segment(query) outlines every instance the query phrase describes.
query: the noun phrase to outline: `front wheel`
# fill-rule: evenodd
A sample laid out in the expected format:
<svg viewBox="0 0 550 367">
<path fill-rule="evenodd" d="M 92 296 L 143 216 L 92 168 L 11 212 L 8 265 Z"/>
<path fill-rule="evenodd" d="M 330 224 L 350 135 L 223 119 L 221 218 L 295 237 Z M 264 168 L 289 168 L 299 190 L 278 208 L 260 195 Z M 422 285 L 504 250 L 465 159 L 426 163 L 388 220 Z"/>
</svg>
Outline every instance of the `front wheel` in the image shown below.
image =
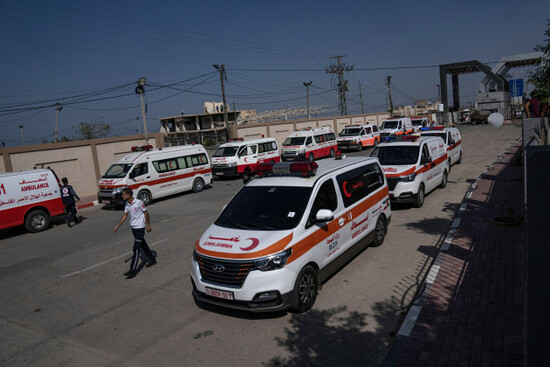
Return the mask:
<svg viewBox="0 0 550 367">
<path fill-rule="evenodd" d="M 243 173 L 243 182 L 244 184 L 248 183 L 251 179 L 251 172 L 249 167 L 246 167 Z"/>
<path fill-rule="evenodd" d="M 149 205 L 151 203 L 152 199 L 152 197 L 149 191 L 148 191 L 145 190 L 138 193 L 137 198 L 142 201 L 145 206 Z"/>
<path fill-rule="evenodd" d="M 422 207 L 424 202 L 425 194 L 424 186 L 422 183 L 419 188 L 419 190 L 415 198 L 414 206 L 418 208 Z"/>
<path fill-rule="evenodd" d="M 193 182 L 192 188 L 195 193 L 197 193 L 203 191 L 204 187 L 204 181 L 200 178 L 196 178 Z"/>
<path fill-rule="evenodd" d="M 387 230 L 387 226 L 385 218 L 383 215 L 380 215 L 376 223 L 374 240 L 371 244 L 372 247 L 376 247 L 381 246 L 384 241 Z"/>
<path fill-rule="evenodd" d="M 316 299 L 319 285 L 318 282 L 318 275 L 315 269 L 311 266 L 307 264 L 300 272 L 297 278 L 293 292 L 293 310 L 298 313 L 302 313 L 308 311 L 313 305 Z"/>
<path fill-rule="evenodd" d="M 45 212 L 41 210 L 35 210 L 28 214 L 25 220 L 24 224 L 27 231 L 34 233 L 45 230 L 49 227 L 50 223 L 50 216 Z"/>
<path fill-rule="evenodd" d="M 459 157 L 456 163 L 459 164 L 462 162 L 462 150 L 459 154 Z"/>
</svg>

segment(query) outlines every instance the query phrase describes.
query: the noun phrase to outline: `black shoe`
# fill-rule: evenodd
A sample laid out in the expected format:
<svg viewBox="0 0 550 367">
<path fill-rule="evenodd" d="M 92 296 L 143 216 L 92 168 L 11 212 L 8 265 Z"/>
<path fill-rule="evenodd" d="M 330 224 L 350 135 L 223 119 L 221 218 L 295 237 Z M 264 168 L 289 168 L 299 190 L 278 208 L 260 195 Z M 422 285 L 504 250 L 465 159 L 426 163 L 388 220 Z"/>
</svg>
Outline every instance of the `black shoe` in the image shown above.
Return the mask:
<svg viewBox="0 0 550 367">
<path fill-rule="evenodd" d="M 66 220 L 66 223 L 69 228 L 73 227 L 72 226 L 70 221 L 68 220 Z"/>
<path fill-rule="evenodd" d="M 127 279 L 130 279 L 135 277 L 136 276 L 136 272 L 132 270 L 128 270 L 130 271 L 125 272 L 123 275 L 127 277 Z"/>
<path fill-rule="evenodd" d="M 153 266 L 157 264 L 157 263 L 156 259 L 154 259 L 150 261 L 146 264 L 146 266 L 144 267 L 148 268 Z"/>
</svg>

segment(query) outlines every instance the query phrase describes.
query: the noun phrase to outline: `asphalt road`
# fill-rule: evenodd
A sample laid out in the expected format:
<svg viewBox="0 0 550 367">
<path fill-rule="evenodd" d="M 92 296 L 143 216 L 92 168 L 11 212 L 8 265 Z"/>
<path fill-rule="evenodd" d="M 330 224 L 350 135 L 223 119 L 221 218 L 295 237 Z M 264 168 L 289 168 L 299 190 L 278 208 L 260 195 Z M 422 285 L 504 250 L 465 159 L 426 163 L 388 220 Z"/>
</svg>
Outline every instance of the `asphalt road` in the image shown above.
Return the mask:
<svg viewBox="0 0 550 367">
<path fill-rule="evenodd" d="M 520 128 L 510 124 L 497 129 L 487 125 L 460 126 L 464 151 L 462 164 L 452 166 L 446 189 L 438 189 L 427 195 L 424 207 L 417 209 L 404 205 L 392 207 L 392 221 L 384 244 L 377 248 L 367 248 L 324 283 L 313 310 L 301 315 L 286 312 L 256 315 L 215 308 L 202 309 L 193 302 L 189 277 L 190 261 L 195 241 L 213 220 L 242 184 L 240 180 L 216 180 L 212 187 L 199 194 L 187 193 L 154 202 L 149 208 L 153 230 L 145 237 L 158 256 L 158 266 L 142 269 L 136 278 L 128 280 L 121 274 L 128 269 L 133 239 L 127 222 L 115 235 L 112 230 L 122 214 L 121 209 L 107 210 L 98 206 L 84 209 L 79 212 L 84 222 L 70 229 L 58 220 L 50 230 L 36 234 L 25 233 L 22 229 L 0 231 L 0 366 L 28 366 L 73 365 L 82 366 L 161 365 L 165 366 L 218 365 L 241 366 L 319 365 L 328 366 L 381 364 L 402 321 L 407 307 L 422 281 L 441 244 L 470 184 L 522 134 Z M 347 155 L 369 155 L 370 149 L 365 151 Z"/>
</svg>

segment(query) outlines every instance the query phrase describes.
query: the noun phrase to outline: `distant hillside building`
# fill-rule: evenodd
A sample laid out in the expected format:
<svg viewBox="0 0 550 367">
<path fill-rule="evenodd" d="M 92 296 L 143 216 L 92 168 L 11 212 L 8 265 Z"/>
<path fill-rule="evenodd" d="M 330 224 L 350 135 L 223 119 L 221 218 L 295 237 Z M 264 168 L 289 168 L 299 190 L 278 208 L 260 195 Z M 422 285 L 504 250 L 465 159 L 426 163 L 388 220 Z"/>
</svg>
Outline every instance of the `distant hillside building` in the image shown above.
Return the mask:
<svg viewBox="0 0 550 367">
<path fill-rule="evenodd" d="M 213 102 L 204 102 L 204 113 L 200 114 L 182 115 L 160 118 L 160 124 L 161 126 L 160 131 L 165 135 L 165 144 L 168 146 L 195 143 L 209 145 L 213 145 L 227 140 L 228 136 L 228 129 L 224 122 L 223 103 Z M 235 111 L 227 110 L 228 126 L 238 124 L 249 119 L 256 114 L 256 110 L 247 110 Z"/>
</svg>

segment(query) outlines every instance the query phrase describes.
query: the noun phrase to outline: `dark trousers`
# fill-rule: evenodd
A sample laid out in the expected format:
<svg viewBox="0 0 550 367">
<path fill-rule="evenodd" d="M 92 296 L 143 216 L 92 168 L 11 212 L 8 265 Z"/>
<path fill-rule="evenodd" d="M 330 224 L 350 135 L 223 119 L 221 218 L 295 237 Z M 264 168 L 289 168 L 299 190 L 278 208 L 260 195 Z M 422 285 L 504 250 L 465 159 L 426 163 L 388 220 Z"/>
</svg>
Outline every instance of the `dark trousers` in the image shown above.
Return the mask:
<svg viewBox="0 0 550 367">
<path fill-rule="evenodd" d="M 69 223 L 75 221 L 73 222 L 77 223 L 77 219 L 76 215 L 77 213 L 76 204 L 74 203 L 70 204 L 67 204 L 65 208 L 66 214 L 68 215 L 67 220 Z"/>
<path fill-rule="evenodd" d="M 137 228 L 139 229 L 131 228 L 135 239 L 133 247 L 133 253 L 131 265 L 131 270 L 135 271 L 137 269 L 138 259 L 139 261 L 140 250 L 141 248 L 150 261 L 154 261 L 154 256 L 152 252 L 146 242 L 144 238 L 145 232 L 145 228 Z"/>
</svg>

